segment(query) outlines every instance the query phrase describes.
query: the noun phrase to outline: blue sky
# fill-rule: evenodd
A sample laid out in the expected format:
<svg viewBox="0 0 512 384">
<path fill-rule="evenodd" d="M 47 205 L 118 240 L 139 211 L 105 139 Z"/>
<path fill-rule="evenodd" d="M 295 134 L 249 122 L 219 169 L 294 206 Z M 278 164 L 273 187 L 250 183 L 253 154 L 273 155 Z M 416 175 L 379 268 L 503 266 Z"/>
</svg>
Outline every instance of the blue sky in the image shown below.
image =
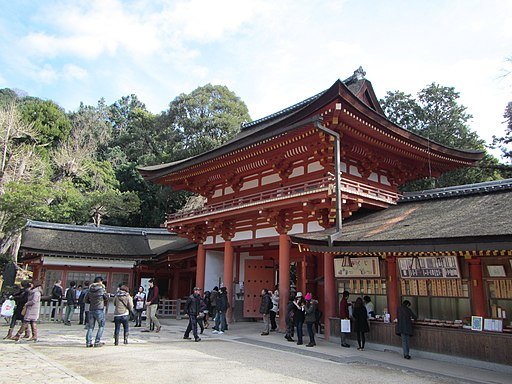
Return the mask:
<svg viewBox="0 0 512 384">
<path fill-rule="evenodd" d="M 493 134 L 502 135 L 504 131 L 503 114 L 506 104 L 512 100 L 512 75 L 502 76 L 512 69 L 512 42 L 512 1 L 436 0 L 424 1 L 348 0 L 324 1 L 276 0 L 230 1 L 93 0 L 81 1 L 37 0 L 0 0 L 0 88 L 18 88 L 33 96 L 54 100 L 68 111 L 75 110 L 81 102 L 95 105 L 102 96 L 109 104 L 133 92 L 154 114 L 163 111 L 175 97 L 208 83 L 226 85 L 246 103 L 253 119 L 261 118 L 324 90 L 339 78 L 344 79 L 361 65 L 380 99 L 387 91 L 398 90 L 414 94 L 432 82 L 454 87 L 461 95 L 461 102 L 474 117 L 469 125 L 489 142 Z"/>
</svg>

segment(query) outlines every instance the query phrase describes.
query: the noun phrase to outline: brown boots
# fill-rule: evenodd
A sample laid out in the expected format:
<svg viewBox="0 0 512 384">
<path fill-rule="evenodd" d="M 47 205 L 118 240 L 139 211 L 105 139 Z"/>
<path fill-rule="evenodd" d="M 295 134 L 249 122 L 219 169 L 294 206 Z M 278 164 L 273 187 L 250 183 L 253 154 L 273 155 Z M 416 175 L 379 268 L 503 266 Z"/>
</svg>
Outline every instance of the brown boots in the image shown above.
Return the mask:
<svg viewBox="0 0 512 384">
<path fill-rule="evenodd" d="M 32 332 L 32 337 L 30 337 L 30 334 L 28 328 L 28 324 L 24 322 L 18 331 L 15 336 L 11 337 L 12 340 L 19 341 L 21 337 L 21 336 L 24 332 L 24 338 L 27 338 L 29 342 L 30 341 L 37 341 L 38 332 L 37 329 L 37 325 L 35 322 L 31 322 L 30 324 Z"/>
</svg>

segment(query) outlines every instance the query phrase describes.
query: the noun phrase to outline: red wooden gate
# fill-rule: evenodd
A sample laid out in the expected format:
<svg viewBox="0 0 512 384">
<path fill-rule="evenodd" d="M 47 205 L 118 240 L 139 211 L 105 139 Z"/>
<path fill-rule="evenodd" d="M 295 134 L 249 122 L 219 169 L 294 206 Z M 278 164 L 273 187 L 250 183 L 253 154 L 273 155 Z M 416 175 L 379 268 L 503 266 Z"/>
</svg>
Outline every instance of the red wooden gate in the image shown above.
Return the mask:
<svg viewBox="0 0 512 384">
<path fill-rule="evenodd" d="M 243 317 L 252 318 L 263 316 L 259 313 L 259 308 L 261 300 L 261 292 L 264 287 L 272 291 L 275 285 L 274 268 L 274 264 L 273 260 L 245 260 L 244 305 Z"/>
</svg>

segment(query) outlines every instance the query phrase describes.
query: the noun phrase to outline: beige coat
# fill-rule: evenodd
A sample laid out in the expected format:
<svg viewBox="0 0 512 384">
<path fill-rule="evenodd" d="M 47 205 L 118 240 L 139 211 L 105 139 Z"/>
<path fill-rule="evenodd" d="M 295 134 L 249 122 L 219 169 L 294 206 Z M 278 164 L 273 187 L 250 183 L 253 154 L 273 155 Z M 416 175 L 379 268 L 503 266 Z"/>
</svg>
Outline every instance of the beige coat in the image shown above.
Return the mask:
<svg viewBox="0 0 512 384">
<path fill-rule="evenodd" d="M 28 300 L 26 304 L 26 313 L 24 317 L 24 321 L 37 321 L 39 317 L 40 309 L 40 304 L 41 300 L 42 290 L 41 286 L 36 287 L 30 290 L 28 296 Z"/>
<path fill-rule="evenodd" d="M 126 292 L 121 290 L 116 293 L 114 300 L 115 309 L 114 310 L 114 316 L 120 316 L 127 315 L 133 311 L 133 300 L 131 296 Z"/>
</svg>

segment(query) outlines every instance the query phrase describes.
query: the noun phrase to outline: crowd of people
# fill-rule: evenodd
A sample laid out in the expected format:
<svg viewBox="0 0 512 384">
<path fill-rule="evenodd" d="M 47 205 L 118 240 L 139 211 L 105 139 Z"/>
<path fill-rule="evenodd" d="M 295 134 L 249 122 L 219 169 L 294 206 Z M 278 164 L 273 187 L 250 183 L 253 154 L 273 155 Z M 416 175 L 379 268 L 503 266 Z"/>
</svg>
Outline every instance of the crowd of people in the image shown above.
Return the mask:
<svg viewBox="0 0 512 384">
<path fill-rule="evenodd" d="M 110 296 L 107 292 L 102 277 L 97 276 L 91 284 L 87 281 L 77 287 L 74 281 L 69 282 L 69 287 L 64 291 L 60 280 L 56 281 L 51 292 L 51 300 L 54 305 L 51 315 L 55 320 L 57 306 L 61 304 L 62 298 L 66 299 L 65 312 L 62 320 L 64 324 L 69 326 L 76 308 L 79 307 L 79 323 L 86 326 L 86 347 L 103 347 L 102 337 L 105 326 L 105 309 L 108 305 Z M 130 319 L 135 322 L 134 327 L 142 327 L 142 315 L 146 310 L 146 323 L 142 332 L 160 332 L 161 325 L 157 315 L 159 299 L 159 290 L 153 279 L 150 279 L 148 292 L 141 286 L 132 298 L 128 286 L 120 284 L 113 298 L 114 312 L 114 345 L 119 345 L 121 326 L 123 327 L 123 343 L 128 345 L 129 327 Z M 192 340 L 191 333 L 195 342 L 201 341 L 200 335 L 213 323 L 212 334 L 223 334 L 228 328 L 226 313 L 229 307 L 226 287 L 215 287 L 210 291 L 202 292 L 201 287 L 195 287 L 186 301 L 185 310 L 189 320 L 183 339 Z M 38 335 L 37 326 L 40 310 L 42 291 L 41 283 L 37 280 L 29 281 L 24 280 L 11 298 L 16 303 L 7 335 L 3 338 L 18 341 L 22 338 L 32 341 L 37 341 Z M 319 332 L 322 314 L 316 301 L 310 291 L 303 296 L 302 292 L 292 292 L 285 310 L 286 340 L 293 342 L 296 335 L 298 345 L 304 345 L 303 327 L 305 322 L 309 340 L 305 347 L 316 347 L 315 333 Z M 349 320 L 348 328 L 341 330 L 341 346 L 348 348 L 347 336 L 352 330 L 356 333 L 358 350 L 364 351 L 365 346 L 365 334 L 370 331 L 369 320 L 375 316 L 374 306 L 369 296 L 359 297 L 352 303 L 348 300 L 350 295 L 348 291 L 344 291 L 339 306 L 339 316 L 342 322 Z M 277 285 L 274 290 L 262 289 L 259 311 L 263 320 L 262 336 L 266 336 L 277 329 L 276 317 L 279 312 L 279 290 Z M 401 337 L 404 358 L 410 359 L 409 342 L 413 329 L 413 320 L 417 318 L 410 308 L 411 303 L 406 299 L 397 311 L 396 334 Z M 14 332 L 18 321 L 22 321 L 18 331 Z M 97 324 L 98 328 L 93 341 L 93 334 Z"/>
</svg>

